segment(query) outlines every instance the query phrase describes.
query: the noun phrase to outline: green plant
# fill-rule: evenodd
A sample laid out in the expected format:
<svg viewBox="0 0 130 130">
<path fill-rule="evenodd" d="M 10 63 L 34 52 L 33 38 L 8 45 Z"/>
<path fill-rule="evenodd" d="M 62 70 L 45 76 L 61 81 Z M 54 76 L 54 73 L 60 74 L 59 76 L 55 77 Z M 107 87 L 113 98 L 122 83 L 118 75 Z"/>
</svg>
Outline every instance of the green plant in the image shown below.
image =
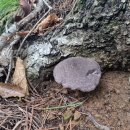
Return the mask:
<svg viewBox="0 0 130 130">
<path fill-rule="evenodd" d="M 6 23 L 10 23 L 10 22 L 12 19 L 12 17 L 17 10 L 19 6 L 19 0 L 0 0 L 0 33 L 3 31 Z"/>
</svg>

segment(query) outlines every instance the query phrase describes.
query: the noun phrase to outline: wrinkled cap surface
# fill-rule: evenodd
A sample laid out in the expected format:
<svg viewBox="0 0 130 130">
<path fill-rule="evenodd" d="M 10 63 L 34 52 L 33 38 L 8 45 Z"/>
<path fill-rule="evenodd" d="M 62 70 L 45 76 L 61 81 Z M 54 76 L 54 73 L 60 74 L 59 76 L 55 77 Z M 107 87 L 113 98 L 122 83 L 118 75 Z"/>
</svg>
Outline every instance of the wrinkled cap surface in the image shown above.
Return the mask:
<svg viewBox="0 0 130 130">
<path fill-rule="evenodd" d="M 75 89 L 85 92 L 89 92 L 95 89 L 96 87 L 99 83 L 101 76 L 101 72 L 99 64 L 93 59 L 89 58 L 77 57 L 72 57 L 62 61 L 55 66 L 53 73 L 54 78 L 57 83 L 62 84 L 63 87 L 65 88 L 69 88 L 73 90 L 77 90 Z"/>
</svg>

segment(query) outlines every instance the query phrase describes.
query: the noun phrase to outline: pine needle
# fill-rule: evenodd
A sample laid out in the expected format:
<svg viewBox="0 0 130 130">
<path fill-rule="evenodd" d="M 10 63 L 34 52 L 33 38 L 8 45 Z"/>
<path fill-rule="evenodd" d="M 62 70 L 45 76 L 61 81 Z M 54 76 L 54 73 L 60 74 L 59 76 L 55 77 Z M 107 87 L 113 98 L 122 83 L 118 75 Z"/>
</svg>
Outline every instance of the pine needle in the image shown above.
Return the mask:
<svg viewBox="0 0 130 130">
<path fill-rule="evenodd" d="M 71 102 L 71 103 L 61 106 L 52 107 L 44 108 L 42 109 L 44 110 L 48 110 L 61 109 L 69 107 L 76 107 L 80 106 L 85 102 Z"/>
</svg>

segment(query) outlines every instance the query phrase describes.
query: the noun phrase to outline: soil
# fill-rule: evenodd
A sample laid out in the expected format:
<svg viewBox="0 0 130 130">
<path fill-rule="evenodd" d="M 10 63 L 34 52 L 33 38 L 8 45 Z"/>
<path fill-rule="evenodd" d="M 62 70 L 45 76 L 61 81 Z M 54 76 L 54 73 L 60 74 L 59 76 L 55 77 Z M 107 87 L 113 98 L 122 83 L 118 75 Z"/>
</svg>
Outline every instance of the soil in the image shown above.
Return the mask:
<svg viewBox="0 0 130 130">
<path fill-rule="evenodd" d="M 129 73 L 119 72 L 109 72 L 105 74 L 104 74 L 101 81 L 100 85 L 100 89 L 91 95 L 91 97 L 88 102 L 85 103 L 85 108 L 93 114 L 99 122 L 101 122 L 104 124 L 108 125 L 111 129 L 116 130 L 130 130 L 130 91 L 130 87 L 128 79 L 129 77 Z M 92 130 L 97 130 L 94 128 L 92 128 Z M 97 118 L 96 116 L 97 114 Z"/>
<path fill-rule="evenodd" d="M 31 130 L 97 130 L 102 128 L 97 128 L 93 121 L 89 120 L 87 112 L 89 112 L 99 125 L 104 125 L 108 127 L 112 130 L 130 130 L 130 92 L 129 77 L 129 73 L 125 72 L 108 72 L 103 75 L 100 84 L 96 90 L 90 93 L 84 93 L 77 91 L 72 91 L 67 89 L 63 89 L 62 86 L 53 81 L 47 81 L 43 82 L 40 86 L 35 87 L 31 85 L 30 88 L 30 96 L 21 100 L 15 98 L 3 99 L 1 97 L 0 106 L 0 130 L 7 130 L 5 129 L 12 130 L 26 130 L 24 129 Z M 81 115 L 74 120 L 74 113 L 78 111 Z M 81 103 L 81 101 L 86 101 L 82 104 L 76 105 L 76 103 Z M 68 104 L 67 106 L 64 104 Z M 105 130 L 107 129 L 102 129 Z"/>
</svg>

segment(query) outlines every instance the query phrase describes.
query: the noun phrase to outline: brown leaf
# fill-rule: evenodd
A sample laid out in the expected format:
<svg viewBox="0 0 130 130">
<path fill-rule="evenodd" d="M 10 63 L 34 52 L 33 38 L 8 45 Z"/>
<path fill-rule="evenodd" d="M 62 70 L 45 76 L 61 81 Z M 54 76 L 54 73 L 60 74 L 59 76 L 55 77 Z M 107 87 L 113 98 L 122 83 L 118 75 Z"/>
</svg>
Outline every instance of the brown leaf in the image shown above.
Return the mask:
<svg viewBox="0 0 130 130">
<path fill-rule="evenodd" d="M 18 86 L 12 84 L 6 83 L 0 83 L 0 96 L 4 97 L 2 98 L 15 97 L 24 97 L 25 95 L 25 91 L 24 93 L 23 89 Z"/>
<path fill-rule="evenodd" d="M 25 37 L 29 32 L 30 31 L 20 31 L 15 34 L 19 35 L 21 37 Z"/>
<path fill-rule="evenodd" d="M 43 30 L 55 24 L 56 23 L 61 21 L 61 17 L 60 19 L 56 14 L 53 13 L 49 15 L 40 23 L 38 25 L 34 31 L 35 32 L 43 32 Z"/>
<path fill-rule="evenodd" d="M 14 70 L 13 78 L 13 82 L 14 84 L 19 86 L 19 87 L 23 89 L 23 90 L 26 94 L 26 95 L 30 94 L 28 92 L 28 86 L 25 72 L 25 68 L 23 60 L 21 60 L 18 56 L 16 63 L 15 72 Z"/>
<path fill-rule="evenodd" d="M 20 0 L 19 3 L 20 1 L 20 5 L 23 10 L 25 14 L 25 16 L 29 14 L 31 11 L 31 6 L 28 1 L 29 0 Z"/>
<path fill-rule="evenodd" d="M 20 7 L 19 8 L 13 17 L 15 17 L 12 19 L 16 22 L 18 22 L 26 16 L 31 12 L 31 4 L 27 1 L 29 0 L 19 0 Z"/>
<path fill-rule="evenodd" d="M 80 118 L 81 114 L 80 112 L 76 111 L 75 110 L 74 116 L 74 120 L 78 120 Z"/>
</svg>

